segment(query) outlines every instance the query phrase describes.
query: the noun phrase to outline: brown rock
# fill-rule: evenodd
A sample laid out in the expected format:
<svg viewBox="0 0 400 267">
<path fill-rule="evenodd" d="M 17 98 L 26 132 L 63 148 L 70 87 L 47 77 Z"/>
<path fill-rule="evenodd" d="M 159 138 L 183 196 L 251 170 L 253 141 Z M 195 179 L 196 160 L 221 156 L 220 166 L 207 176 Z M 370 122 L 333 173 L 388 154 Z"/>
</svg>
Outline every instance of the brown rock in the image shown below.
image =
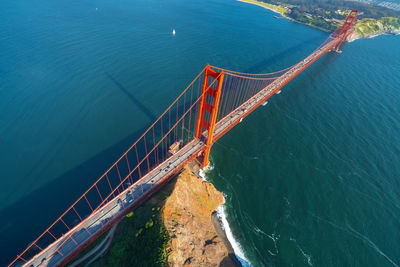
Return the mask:
<svg viewBox="0 0 400 267">
<path fill-rule="evenodd" d="M 170 246 L 171 251 L 168 257 L 168 262 L 169 266 L 221 266 L 233 266 L 233 264 L 226 264 L 227 258 L 229 258 L 228 251 L 223 241 L 218 235 L 211 219 L 212 212 L 220 205 L 224 203 L 224 197 L 212 184 L 204 181 L 195 175 L 197 166 L 192 163 L 190 163 L 177 178 L 173 191 L 167 199 L 164 205 L 163 212 L 163 220 L 171 237 Z"/>
</svg>

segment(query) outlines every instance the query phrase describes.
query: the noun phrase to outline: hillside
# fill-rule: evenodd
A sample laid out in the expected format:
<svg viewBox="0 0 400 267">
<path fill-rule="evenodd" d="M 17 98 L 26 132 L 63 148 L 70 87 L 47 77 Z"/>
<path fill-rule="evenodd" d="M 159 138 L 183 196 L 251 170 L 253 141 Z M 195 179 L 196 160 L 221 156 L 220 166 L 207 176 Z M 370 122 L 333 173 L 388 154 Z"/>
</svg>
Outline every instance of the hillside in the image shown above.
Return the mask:
<svg viewBox="0 0 400 267">
<path fill-rule="evenodd" d="M 398 18 L 390 17 L 386 17 L 379 19 L 371 19 L 365 18 L 357 21 L 355 28 L 355 32 L 348 38 L 351 40 L 362 38 L 370 37 L 385 33 L 398 34 L 400 33 L 400 21 Z"/>
<path fill-rule="evenodd" d="M 351 9 L 355 9 L 359 10 L 358 19 L 355 28 L 355 33 L 350 36 L 350 40 L 369 37 L 382 34 L 400 33 L 400 12 L 385 7 L 369 4 L 351 1 L 343 1 L 335 0 L 331 1 L 315 0 L 308 1 L 298 0 L 285 0 L 281 1 L 271 0 L 264 0 L 260 1 L 254 0 L 238 0 L 240 1 L 261 6 L 281 14 L 284 17 L 303 24 L 318 28 L 325 31 L 331 32 L 335 30 L 339 24 L 347 15 Z"/>
</svg>

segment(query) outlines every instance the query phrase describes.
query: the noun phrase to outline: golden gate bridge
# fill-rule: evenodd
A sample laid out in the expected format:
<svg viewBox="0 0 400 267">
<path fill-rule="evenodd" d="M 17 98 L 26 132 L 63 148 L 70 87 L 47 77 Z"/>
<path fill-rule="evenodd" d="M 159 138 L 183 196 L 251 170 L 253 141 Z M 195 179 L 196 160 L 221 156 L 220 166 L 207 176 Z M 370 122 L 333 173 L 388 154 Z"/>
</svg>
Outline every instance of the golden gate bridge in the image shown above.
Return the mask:
<svg viewBox="0 0 400 267">
<path fill-rule="evenodd" d="M 279 92 L 282 87 L 325 53 L 334 50 L 338 51 L 342 43 L 354 29 L 353 27 L 359 11 L 353 9 L 339 26 L 321 45 L 302 61 L 288 68 L 273 73 L 259 74 L 242 73 L 207 65 L 178 97 L 126 152 L 56 220 L 35 240 L 8 265 L 11 266 L 51 266 L 64 265 L 109 228 L 124 215 L 142 202 L 163 185 L 170 178 L 181 170 L 188 161 L 197 158 L 205 168 L 209 163 L 210 148 L 216 141 L 275 93 Z"/>
</svg>

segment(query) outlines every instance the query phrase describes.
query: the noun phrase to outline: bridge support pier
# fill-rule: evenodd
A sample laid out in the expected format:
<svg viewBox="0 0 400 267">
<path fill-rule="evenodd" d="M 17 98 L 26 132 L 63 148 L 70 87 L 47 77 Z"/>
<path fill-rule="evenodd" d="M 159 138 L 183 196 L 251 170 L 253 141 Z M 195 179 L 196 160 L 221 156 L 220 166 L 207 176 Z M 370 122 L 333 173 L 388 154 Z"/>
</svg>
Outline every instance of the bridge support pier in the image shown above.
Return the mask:
<svg viewBox="0 0 400 267">
<path fill-rule="evenodd" d="M 219 72 L 212 70 L 210 66 L 206 65 L 204 72 L 204 76 L 202 88 L 202 96 L 200 104 L 199 113 L 197 124 L 196 133 L 195 137 L 200 139 L 203 138 L 203 134 L 206 134 L 206 139 L 205 143 L 206 145 L 201 158 L 202 166 L 204 168 L 208 166 L 209 162 L 209 156 L 210 152 L 213 142 L 213 138 L 214 130 L 216 122 L 221 94 L 224 72 Z M 216 90 L 212 88 L 209 84 L 213 85 L 212 84 L 216 81 Z M 205 112 L 209 113 L 208 117 Z M 213 80 L 208 79 L 211 77 Z M 209 119 L 207 122 L 207 117 Z"/>
</svg>

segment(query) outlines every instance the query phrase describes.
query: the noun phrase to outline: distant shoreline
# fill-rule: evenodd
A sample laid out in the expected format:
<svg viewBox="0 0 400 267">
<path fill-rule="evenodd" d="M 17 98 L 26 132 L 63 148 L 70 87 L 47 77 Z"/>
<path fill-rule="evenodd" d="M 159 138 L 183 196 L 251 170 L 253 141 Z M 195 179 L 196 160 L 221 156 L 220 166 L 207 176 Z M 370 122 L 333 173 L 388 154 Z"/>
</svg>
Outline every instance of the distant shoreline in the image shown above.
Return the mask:
<svg viewBox="0 0 400 267">
<path fill-rule="evenodd" d="M 284 13 L 285 12 L 279 11 L 279 8 L 284 9 L 286 8 L 284 8 L 279 6 L 275 6 L 277 8 L 275 9 L 274 9 L 274 5 L 270 4 L 263 3 L 259 1 L 247 0 L 237 0 L 237 1 L 251 4 L 259 6 L 272 11 L 281 15 L 282 17 L 287 18 Z"/>
<path fill-rule="evenodd" d="M 388 24 L 384 25 L 382 20 L 387 19 L 385 20 L 396 19 L 389 17 L 383 18 L 374 20 L 374 19 L 365 18 L 358 20 L 355 26 L 355 31 L 351 34 L 349 36 L 347 40 L 352 41 L 359 39 L 366 38 L 371 38 L 382 35 L 393 34 L 400 34 L 400 27 L 392 24 Z M 331 32 L 331 31 L 321 27 L 308 23 L 301 22 L 294 19 L 286 15 L 287 8 L 277 5 L 270 4 L 255 0 L 237 0 L 237 1 L 259 6 L 279 14 L 284 18 L 297 23 L 315 28 L 316 29 L 326 32 Z M 373 27 L 378 27 L 378 30 L 371 30 L 375 28 Z M 367 26 L 367 32 L 364 31 Z M 372 20 L 372 24 L 370 25 L 367 23 L 371 23 Z M 277 18 L 279 17 L 273 16 Z"/>
<path fill-rule="evenodd" d="M 284 7 L 275 5 L 269 4 L 254 0 L 237 0 L 237 1 L 246 3 L 259 6 L 279 14 L 284 18 L 294 22 L 297 23 L 315 28 L 322 31 L 327 32 L 331 32 L 325 29 L 311 24 L 305 23 L 303 23 L 287 16 L 283 10 L 287 10 Z"/>
</svg>

